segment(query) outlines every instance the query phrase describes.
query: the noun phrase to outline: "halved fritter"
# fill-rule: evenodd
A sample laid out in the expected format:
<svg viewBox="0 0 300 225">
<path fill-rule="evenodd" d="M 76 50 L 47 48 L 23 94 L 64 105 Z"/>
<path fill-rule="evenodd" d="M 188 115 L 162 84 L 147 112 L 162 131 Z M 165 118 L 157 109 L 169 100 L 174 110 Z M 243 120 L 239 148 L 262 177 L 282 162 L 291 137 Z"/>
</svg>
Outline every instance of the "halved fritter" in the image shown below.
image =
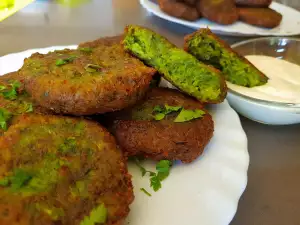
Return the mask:
<svg viewBox="0 0 300 225">
<path fill-rule="evenodd" d="M 77 49 L 73 50 L 67 49 L 63 50 L 59 50 L 45 54 L 34 53 L 30 58 L 25 59 L 23 67 L 19 71 L 20 75 L 24 78 L 26 90 L 31 94 L 33 99 L 40 105 L 57 113 L 77 115 L 88 115 L 109 112 L 119 110 L 134 104 L 138 100 L 143 97 L 148 88 L 153 76 L 156 71 L 146 66 L 140 61 L 124 51 L 117 38 L 102 38 L 93 42 L 83 44 Z"/>
<path fill-rule="evenodd" d="M 242 21 L 249 24 L 266 28 L 274 28 L 281 24 L 282 19 L 282 15 L 278 12 L 272 9 L 268 8 L 244 8 L 240 7 L 242 8 L 238 8 L 239 18 Z"/>
<path fill-rule="evenodd" d="M 95 122 L 79 119 L 65 117 L 28 114 L 15 117 L 12 124 L 0 139 L 0 224 L 19 225 L 68 225 L 101 224 L 110 225 L 119 223 L 126 217 L 129 211 L 129 205 L 133 200 L 133 194 L 130 176 L 127 171 L 126 163 L 123 156 L 114 139 L 107 131 Z"/>
<path fill-rule="evenodd" d="M 203 103 L 218 103 L 223 101 L 226 95 L 227 91 L 225 80 L 219 71 L 198 61 L 197 59 L 183 50 L 178 48 L 172 44 L 166 39 L 160 35 L 148 29 L 138 26 L 127 26 L 123 43 L 125 49 L 142 60 L 148 65 L 152 66 L 170 82 L 184 92 L 196 98 Z"/>
<path fill-rule="evenodd" d="M 232 50 L 230 46 L 220 39 L 215 35 L 208 29 L 201 29 L 185 37 L 185 50 L 196 57 L 199 60 L 205 63 L 215 67 L 221 70 L 228 81 L 235 84 L 248 87 L 252 87 L 262 85 L 268 82 L 268 78 L 252 64 L 244 57 Z"/>
<path fill-rule="evenodd" d="M 168 14 L 169 15 L 182 19 L 190 21 L 194 21 L 200 18 L 201 17 L 196 8 L 185 3 L 186 2 L 181 2 L 177 0 L 158 0 L 159 5 L 161 10 Z"/>
<path fill-rule="evenodd" d="M 153 88 L 147 95 L 145 101 L 130 109 L 111 114 L 107 120 L 112 120 L 111 129 L 119 144 L 127 155 L 132 156 L 141 156 L 156 160 L 168 159 L 169 160 L 180 160 L 185 163 L 189 163 L 196 159 L 200 156 L 213 135 L 214 127 L 212 118 L 199 102 L 183 94 L 176 90 L 161 88 Z"/>
<path fill-rule="evenodd" d="M 198 12 L 204 17 L 208 19 L 217 23 L 226 25 L 231 24 L 237 21 L 238 19 L 238 14 L 236 6 L 233 0 L 199 0 L 196 5 Z"/>
</svg>

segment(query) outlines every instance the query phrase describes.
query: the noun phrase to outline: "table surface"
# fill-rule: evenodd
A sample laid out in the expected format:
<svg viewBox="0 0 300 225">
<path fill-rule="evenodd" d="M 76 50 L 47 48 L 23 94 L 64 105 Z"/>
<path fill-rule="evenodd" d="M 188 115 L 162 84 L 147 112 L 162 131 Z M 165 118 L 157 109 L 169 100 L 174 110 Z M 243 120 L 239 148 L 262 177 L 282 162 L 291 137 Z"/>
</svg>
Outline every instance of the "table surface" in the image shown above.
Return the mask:
<svg viewBox="0 0 300 225">
<path fill-rule="evenodd" d="M 51 1 L 43 0 L 33 4 L 4 21 L 0 23 L 0 56 L 10 53 L 28 49 L 58 45 L 67 45 L 74 44 L 104 36 L 120 34 L 126 24 L 138 24 L 147 26 L 167 37 L 171 41 L 181 46 L 183 36 L 193 31 L 188 28 L 162 20 L 151 15 L 141 8 L 137 0 L 95 0 L 91 3 L 78 8 L 69 8 L 58 5 Z M 286 126 L 269 126 L 256 123 L 245 118 L 241 117 L 243 127 L 248 137 L 250 158 L 249 179 L 247 188 L 240 201 L 237 214 L 230 225 L 300 225 L 300 140 L 299 135 L 300 125 Z M 300 10 L 300 0 L 281 0 L 280 2 L 296 8 Z M 234 37 L 222 37 L 230 43 L 234 43 L 242 39 Z"/>
</svg>

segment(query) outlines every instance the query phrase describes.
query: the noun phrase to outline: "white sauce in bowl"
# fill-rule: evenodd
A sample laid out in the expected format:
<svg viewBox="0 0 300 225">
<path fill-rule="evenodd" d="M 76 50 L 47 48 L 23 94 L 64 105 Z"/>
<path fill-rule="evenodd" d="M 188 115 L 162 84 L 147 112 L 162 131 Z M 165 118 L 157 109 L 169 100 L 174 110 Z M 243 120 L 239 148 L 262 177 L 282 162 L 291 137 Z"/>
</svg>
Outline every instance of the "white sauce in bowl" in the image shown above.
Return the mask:
<svg viewBox="0 0 300 225">
<path fill-rule="evenodd" d="M 252 63 L 269 78 L 268 83 L 264 85 L 251 88 L 240 86 L 227 82 L 227 84 L 230 89 L 247 96 L 263 100 L 286 103 L 300 103 L 300 66 L 281 59 L 279 59 L 267 56 L 255 55 L 250 55 L 245 57 Z"/>
</svg>

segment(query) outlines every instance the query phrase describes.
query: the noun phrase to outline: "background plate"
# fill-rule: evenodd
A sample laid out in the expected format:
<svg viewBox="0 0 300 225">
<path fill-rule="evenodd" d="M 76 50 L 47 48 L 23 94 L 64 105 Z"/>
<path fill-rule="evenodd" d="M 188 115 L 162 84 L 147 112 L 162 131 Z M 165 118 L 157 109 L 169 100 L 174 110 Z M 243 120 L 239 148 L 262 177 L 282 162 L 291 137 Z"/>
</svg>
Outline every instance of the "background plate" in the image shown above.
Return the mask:
<svg viewBox="0 0 300 225">
<path fill-rule="evenodd" d="M 157 3 L 156 4 L 157 0 L 140 0 L 141 5 L 147 10 L 157 16 L 163 19 L 193 28 L 197 29 L 209 27 L 213 32 L 220 34 L 238 36 L 252 36 L 256 35 L 265 36 L 287 36 L 296 35 L 300 34 L 300 12 L 294 9 L 284 5 L 274 2 L 271 4 L 271 8 L 279 12 L 283 15 L 283 19 L 280 25 L 273 29 L 266 29 L 246 24 L 242 22 L 237 22 L 231 25 L 226 26 L 215 23 L 203 18 L 197 21 L 193 22 L 188 21 L 173 17 L 168 15 L 162 11 L 160 9 Z"/>
<path fill-rule="evenodd" d="M 193 163 L 186 165 L 177 162 L 173 167 L 170 175 L 163 183 L 163 188 L 154 194 L 149 187 L 149 178 L 141 176 L 139 169 L 133 164 L 129 162 L 129 170 L 133 177 L 135 200 L 131 207 L 131 212 L 125 224 L 138 225 L 228 225 L 232 219 L 236 211 L 239 199 L 246 187 L 247 181 L 247 172 L 249 164 L 249 157 L 247 149 L 247 139 L 242 127 L 238 116 L 226 101 L 218 105 L 210 106 L 209 110 L 213 117 L 215 124 L 215 133 L 210 143 L 206 148 L 204 154 Z M 46 53 L 53 50 L 77 47 L 76 46 L 59 46 L 41 49 L 35 49 L 0 57 L 0 75 L 17 70 L 22 66 L 24 58 L 28 57 L 35 52 Z M 148 170 L 154 170 L 154 163 L 150 161 L 146 161 L 144 165 Z M 139 190 L 144 188 L 153 194 L 149 197 Z"/>
</svg>

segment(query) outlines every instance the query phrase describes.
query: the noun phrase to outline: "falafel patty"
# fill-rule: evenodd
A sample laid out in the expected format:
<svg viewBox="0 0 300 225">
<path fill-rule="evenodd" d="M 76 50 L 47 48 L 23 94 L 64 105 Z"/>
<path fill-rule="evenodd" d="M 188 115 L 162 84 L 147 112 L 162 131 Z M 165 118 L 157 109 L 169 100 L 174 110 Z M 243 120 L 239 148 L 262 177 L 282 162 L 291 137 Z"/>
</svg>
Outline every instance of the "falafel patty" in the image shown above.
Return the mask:
<svg viewBox="0 0 300 225">
<path fill-rule="evenodd" d="M 110 225 L 120 223 L 129 212 L 129 205 L 133 200 L 133 193 L 131 180 L 123 156 L 114 139 L 106 130 L 94 122 L 80 119 L 65 117 L 28 114 L 16 117 L 13 123 L 0 139 L 0 224 L 19 225 L 68 225 L 101 224 Z"/>
<path fill-rule="evenodd" d="M 199 102 L 175 90 L 164 88 L 154 88 L 148 93 L 144 102 L 130 109 L 116 113 L 109 118 L 113 120 L 111 128 L 118 142 L 128 156 L 141 156 L 156 160 L 168 159 L 169 160 L 180 160 L 185 163 L 191 162 L 201 155 L 213 134 L 214 128 L 214 124 L 211 116 L 203 107 Z M 201 116 L 191 120 L 183 120 L 179 122 L 178 118 L 184 111 L 190 113 L 197 112 L 201 112 Z M 161 117 L 163 113 L 158 111 L 161 109 L 166 109 L 164 117 Z"/>
<path fill-rule="evenodd" d="M 45 54 L 36 53 L 24 60 L 24 65 L 19 71 L 25 82 L 25 88 L 36 102 L 45 108 L 50 109 L 57 113 L 76 115 L 88 115 L 109 112 L 119 110 L 132 105 L 143 96 L 145 92 L 148 88 L 153 76 L 156 71 L 152 68 L 147 67 L 140 61 L 124 51 L 118 38 L 102 38 L 95 41 L 83 44 L 74 50 L 67 49 L 63 50 L 59 50 Z"/>
<path fill-rule="evenodd" d="M 227 88 L 225 80 L 220 71 L 204 64 L 200 62 L 194 57 L 171 43 L 165 38 L 158 34 L 146 28 L 134 25 L 126 26 L 125 35 L 123 42 L 125 49 L 142 60 L 148 65 L 152 66 L 170 82 L 182 91 L 196 98 L 203 103 L 219 103 L 223 101 L 227 93 Z"/>
<path fill-rule="evenodd" d="M 200 61 L 213 66 L 221 70 L 227 80 L 234 84 L 242 86 L 249 87 L 259 86 L 267 83 L 269 78 L 260 71 L 250 62 L 244 57 L 235 52 L 230 46 L 220 39 L 207 28 L 205 29 L 201 29 L 185 37 L 185 44 L 184 49 L 191 54 L 196 57 Z"/>
</svg>

